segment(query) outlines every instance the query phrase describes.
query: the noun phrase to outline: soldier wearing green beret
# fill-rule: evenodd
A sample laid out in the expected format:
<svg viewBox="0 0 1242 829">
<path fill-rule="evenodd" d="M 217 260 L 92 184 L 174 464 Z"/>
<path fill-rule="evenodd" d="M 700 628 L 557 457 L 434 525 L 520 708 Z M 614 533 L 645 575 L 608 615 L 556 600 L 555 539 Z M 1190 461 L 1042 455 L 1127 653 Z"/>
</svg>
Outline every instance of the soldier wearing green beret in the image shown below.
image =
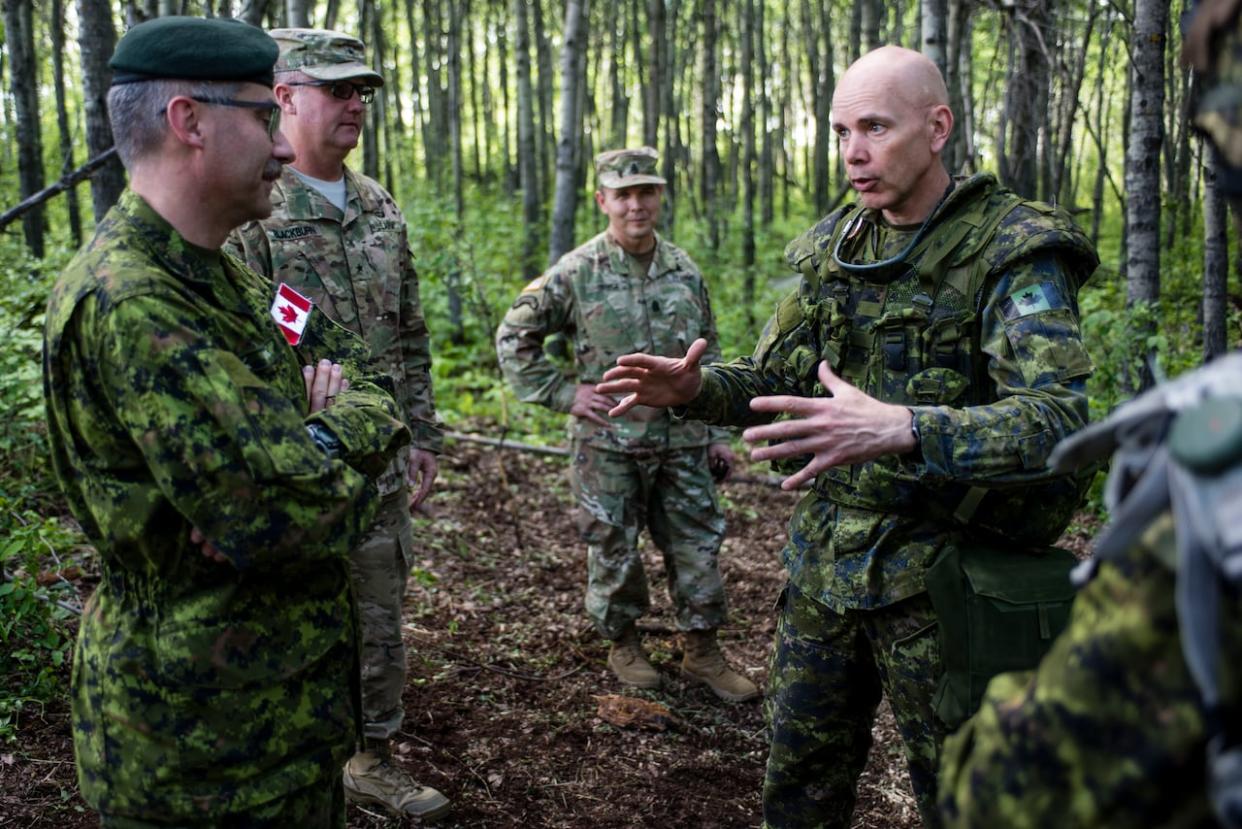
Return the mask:
<svg viewBox="0 0 1242 829">
<path fill-rule="evenodd" d="M 571 476 L 579 507 L 579 527 L 588 546 L 587 613 L 611 646 L 607 664 L 624 685 L 658 687 L 661 678 L 642 649 L 635 623 L 649 607 L 647 580 L 636 544 L 645 524 L 664 555 L 679 628 L 686 635 L 682 675 L 706 684 L 722 699 L 739 702 L 759 696 L 755 684 L 728 666 L 717 645 L 716 630 L 725 620 L 725 597 L 718 567 L 718 552 L 724 536 L 724 518 L 709 468 L 726 475 L 734 460 L 724 430 L 674 420 L 667 409 L 642 407 L 618 419 L 606 415 L 614 400 L 594 392 L 594 385 L 619 354 L 638 349 L 678 358 L 695 339 L 704 337 L 711 352 L 719 355 L 716 330 L 703 276 L 687 255 L 655 232 L 665 180 L 656 174 L 657 154 L 651 147 L 604 152 L 595 159 L 598 184 L 595 201 L 608 220 L 607 230 L 568 254 L 521 292 L 496 332 L 496 348 L 502 371 L 520 399 L 572 414 L 573 462 Z M 544 356 L 544 338 L 562 332 L 571 340 L 577 377 L 569 380 Z"/>
<path fill-rule="evenodd" d="M 279 129 L 280 112 L 271 91 L 277 46 L 263 31 L 236 21 L 167 17 L 133 27 L 116 46 L 108 107 L 118 152 L 130 175 L 130 187 L 54 285 L 46 316 L 44 379 L 52 460 L 71 509 L 98 551 L 102 579 L 82 616 L 72 682 L 73 733 L 81 792 L 109 827 L 344 827 L 344 795 L 339 771 L 359 738 L 354 665 L 358 654 L 346 555 L 367 529 L 377 507 L 375 479 L 409 438 L 386 377 L 367 373 L 368 349 L 294 292 L 276 289 L 219 248 L 234 226 L 270 213 L 269 191 L 293 153 Z"/>
<path fill-rule="evenodd" d="M 368 104 L 384 79 L 365 63 L 363 42 L 340 32 L 308 29 L 279 29 L 269 32 L 280 47 L 274 92 L 283 112 L 282 128 L 297 154 L 272 187 L 272 215 L 237 228 L 229 246 L 255 270 L 276 284 L 287 283 L 311 299 L 320 311 L 366 340 L 380 367 L 394 379 L 403 417 L 412 432 L 412 443 L 380 480 L 381 506 L 369 533 L 351 553 L 350 564 L 362 621 L 361 673 L 365 744 L 344 768 L 344 779 L 348 798 L 427 821 L 443 816 L 450 808 L 449 800 L 433 788 L 416 783 L 393 759 L 389 741 L 402 729 L 406 662 L 402 633 L 402 601 L 413 557 L 413 530 L 409 512 L 427 496 L 435 478 L 442 439 L 435 417 L 428 332 L 420 304 L 418 277 L 409 251 L 405 219 L 390 194 L 377 182 L 347 167 L 345 161 L 359 141 Z"/>
<path fill-rule="evenodd" d="M 1092 369 L 1077 324 L 1076 292 L 1098 263 L 1089 242 L 1063 212 L 1005 191 L 988 173 L 954 182 L 939 157 L 954 125 L 943 79 L 933 63 L 917 52 L 890 46 L 872 51 L 851 65 L 833 92 L 832 122 L 858 203 L 835 211 L 788 245 L 785 260 L 802 278 L 799 288 L 780 302 L 750 357 L 700 369 L 701 342 L 679 361 L 648 354 L 624 355 L 597 392 L 632 395 L 612 412 L 620 415 L 634 405 L 685 406 L 682 416 L 744 427 L 755 460 L 798 461 L 784 487 L 812 486 L 793 513 L 783 558 L 790 577 L 783 595 L 766 696 L 772 735 L 763 794 L 764 818 L 768 827 L 849 827 L 877 706 L 887 696 L 901 734 L 914 791 L 925 826 L 936 827 L 935 774 L 945 727 L 935 701 L 943 666 L 935 609 L 927 591 L 927 569 L 949 545 L 1032 546 L 1053 543 L 1077 504 L 1078 487 L 1043 465 L 1056 440 L 1084 426 L 1087 416 L 1086 379 Z"/>
<path fill-rule="evenodd" d="M 1237 658 L 1242 649 L 1242 354 L 1236 350 L 1198 370 L 1152 390 L 1057 448 L 1057 461 L 1069 467 L 1112 454 L 1110 478 L 1105 490 L 1112 519 L 1098 538 L 1068 625 L 1036 670 L 997 676 L 988 686 L 980 711 L 946 742 L 940 773 L 940 802 L 946 827 L 1122 829 L 1130 827 L 1242 827 L 1242 673 Z M 1242 204 L 1242 19 L 1238 0 L 1208 0 L 1196 4 L 1183 47 L 1183 61 L 1193 68 L 1201 85 L 1194 122 L 1220 154 L 1216 185 L 1230 201 L 1236 224 Z"/>
</svg>

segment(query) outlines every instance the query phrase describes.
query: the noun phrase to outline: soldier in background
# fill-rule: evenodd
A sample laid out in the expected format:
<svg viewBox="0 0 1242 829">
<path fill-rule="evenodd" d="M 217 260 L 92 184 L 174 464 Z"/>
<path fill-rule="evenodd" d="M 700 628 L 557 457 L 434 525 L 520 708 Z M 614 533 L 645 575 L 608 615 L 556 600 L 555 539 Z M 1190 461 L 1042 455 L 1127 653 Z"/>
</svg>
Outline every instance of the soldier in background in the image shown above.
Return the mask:
<svg viewBox="0 0 1242 829">
<path fill-rule="evenodd" d="M 362 621 L 361 677 L 365 743 L 343 770 L 349 799 L 429 821 L 447 814 L 451 804 L 439 791 L 416 782 L 393 761 L 390 742 L 403 725 L 406 656 L 402 635 L 402 604 L 413 555 L 413 531 L 409 512 L 426 497 L 435 478 L 442 436 L 436 424 L 430 374 L 429 338 L 420 303 L 418 279 L 412 263 L 404 217 L 391 196 L 377 182 L 346 167 L 345 160 L 358 143 L 369 102 L 384 79 L 364 62 L 364 43 L 348 35 L 324 30 L 279 29 L 269 32 L 280 46 L 274 93 L 283 111 L 285 133 L 297 154 L 272 189 L 272 216 L 240 227 L 232 236 L 233 249 L 256 271 L 309 297 L 320 311 L 366 340 L 379 367 L 393 377 L 402 414 L 414 437 L 407 456 L 400 457 L 380 480 L 381 508 L 369 534 L 351 553 L 351 568 Z"/>
<path fill-rule="evenodd" d="M 1000 675 L 989 685 L 980 711 L 947 741 L 940 776 L 940 802 L 947 826 L 964 827 L 1242 827 L 1242 677 L 1236 656 L 1242 649 L 1242 532 L 1242 353 L 1236 352 L 1145 394 L 1057 450 L 1066 466 L 1106 456 L 1116 447 L 1107 493 L 1113 520 L 1100 535 L 1068 626 L 1034 672 Z M 1242 25 L 1237 0 L 1209 0 L 1198 5 L 1186 37 L 1182 56 L 1202 77 L 1195 123 L 1216 146 L 1223 170 L 1217 181 L 1238 219 L 1242 203 Z"/>
<path fill-rule="evenodd" d="M 717 644 L 717 630 L 726 620 L 725 597 L 717 560 L 726 526 L 709 467 L 724 478 L 735 461 L 724 430 L 675 421 L 666 409 L 641 407 L 618 419 L 606 415 L 615 402 L 593 388 L 618 355 L 637 349 L 679 358 L 691 342 L 704 337 L 711 353 L 719 354 L 714 320 L 703 277 L 687 255 L 655 233 L 665 180 L 656 174 L 657 154 L 651 147 L 604 152 L 594 160 L 599 185 L 594 198 L 609 222 L 607 230 L 568 254 L 521 292 L 496 332 L 496 348 L 502 371 L 520 399 L 572 414 L 572 481 L 579 508 L 579 527 L 588 546 L 587 612 L 602 636 L 612 641 L 607 664 L 624 685 L 657 688 L 661 678 L 642 649 L 635 623 L 649 608 L 647 579 L 638 550 L 638 538 L 645 524 L 665 559 L 678 629 L 685 633 L 682 675 L 707 685 L 722 699 L 736 702 L 758 697 L 757 686 L 728 666 Z M 565 378 L 544 354 L 544 338 L 562 331 L 570 342 L 577 378 Z"/>
<path fill-rule="evenodd" d="M 768 827 L 848 827 L 881 694 L 890 701 L 904 744 L 911 780 L 925 826 L 936 827 L 935 774 L 944 731 L 934 700 L 942 666 L 935 611 L 926 591 L 926 568 L 952 543 L 1049 544 L 1058 536 L 1079 497 L 1072 487 L 1057 502 L 1047 496 L 1054 475 L 1043 465 L 1056 440 L 1084 426 L 1088 412 L 1085 384 L 1091 368 L 1077 325 L 1076 292 L 1098 263 L 1089 242 L 1064 213 L 1008 193 L 987 173 L 954 183 L 939 157 L 954 125 L 944 81 L 933 63 L 918 53 L 890 45 L 856 60 L 833 92 L 832 122 L 858 203 L 834 212 L 786 247 L 786 262 L 804 277 L 799 288 L 777 306 L 750 358 L 700 369 L 703 342 L 679 360 L 647 354 L 624 355 L 596 391 L 632 395 L 611 412 L 617 416 L 637 404 L 686 407 L 680 414 L 715 424 L 744 425 L 756 460 L 810 458 L 784 485 L 814 484 L 793 514 L 783 558 L 790 578 L 782 597 L 767 698 L 772 737 L 762 800 Z"/>
<path fill-rule="evenodd" d="M 392 397 L 359 371 L 368 359 L 365 345 L 312 309 L 310 314 L 219 249 L 233 226 L 269 214 L 271 185 L 292 155 L 271 90 L 277 46 L 263 31 L 235 20 L 163 17 L 134 27 L 117 43 L 107 104 L 118 153 L 130 176 L 130 186 L 57 281 L 48 304 L 44 354 L 44 389 L 54 470 L 74 515 L 98 552 L 102 580 L 83 612 L 74 662 L 72 701 L 74 743 L 81 795 L 101 813 L 103 827 L 344 827 L 345 815 L 340 769 L 355 744 L 357 715 L 348 667 L 357 655 L 346 556 L 375 515 L 374 479 L 409 438 Z M 285 336 L 272 315 L 289 322 Z"/>
</svg>

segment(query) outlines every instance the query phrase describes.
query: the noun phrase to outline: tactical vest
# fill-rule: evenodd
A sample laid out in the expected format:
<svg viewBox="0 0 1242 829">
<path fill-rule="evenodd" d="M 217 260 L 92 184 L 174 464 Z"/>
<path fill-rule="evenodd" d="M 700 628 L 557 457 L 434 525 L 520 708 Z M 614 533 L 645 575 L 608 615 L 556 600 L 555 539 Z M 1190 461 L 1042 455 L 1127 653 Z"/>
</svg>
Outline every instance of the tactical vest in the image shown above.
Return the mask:
<svg viewBox="0 0 1242 829">
<path fill-rule="evenodd" d="M 815 347 L 801 346 L 792 355 L 793 368 L 801 377 L 814 376 L 818 360 L 825 360 L 838 375 L 879 400 L 900 405 L 978 406 L 996 402 L 997 396 L 987 376 L 987 358 L 980 351 L 981 317 L 988 277 L 1035 253 L 1055 252 L 1069 268 L 1069 287 L 1074 294 L 1099 262 L 1089 242 L 1061 210 L 1042 203 L 1027 201 L 1000 187 L 993 176 L 983 173 L 960 183 L 938 209 L 933 228 L 906 258 L 906 266 L 887 281 L 864 279 L 841 270 L 832 255 L 843 235 L 869 218 L 856 206 L 845 206 L 787 245 L 786 261 L 803 276 L 796 298 L 790 297 L 778 314 L 778 328 L 785 328 L 784 320 L 809 323 L 816 333 Z M 837 504 L 882 512 L 918 512 L 1029 545 L 1051 544 L 1067 524 L 1093 473 L 1026 487 L 993 490 L 956 484 L 920 484 L 913 468 L 895 456 L 885 456 L 870 462 L 833 468 L 820 475 L 815 484 L 820 495 Z M 1006 218 L 1021 208 L 1021 236 L 1002 233 Z M 1028 514 L 1027 504 L 1038 504 L 1037 514 Z M 817 383 L 813 393 L 823 396 L 827 392 Z M 842 250 L 848 250 L 853 240 L 846 238 Z"/>
</svg>

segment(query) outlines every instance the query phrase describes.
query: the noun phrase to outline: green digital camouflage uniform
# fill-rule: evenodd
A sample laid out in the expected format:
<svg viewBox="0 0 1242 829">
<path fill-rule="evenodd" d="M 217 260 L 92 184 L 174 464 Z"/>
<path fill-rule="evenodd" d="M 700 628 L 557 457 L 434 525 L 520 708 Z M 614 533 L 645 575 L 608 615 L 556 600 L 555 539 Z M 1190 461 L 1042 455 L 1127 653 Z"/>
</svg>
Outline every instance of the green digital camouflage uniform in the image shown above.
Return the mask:
<svg viewBox="0 0 1242 829">
<path fill-rule="evenodd" d="M 837 242 L 860 214 L 847 206 L 789 244 L 785 257 L 803 276 L 801 287 L 779 305 L 751 357 L 705 369 L 702 390 L 683 415 L 727 425 L 764 423 L 748 402 L 761 395 L 823 396 L 816 365 L 825 359 L 837 374 L 879 400 L 911 406 L 919 438 L 917 452 L 825 471 L 795 509 L 782 559 L 790 575 L 772 659 L 767 703 L 773 736 L 764 789 L 765 819 L 770 826 L 847 826 L 870 743 L 870 727 L 882 692 L 889 697 L 905 746 L 912 782 L 926 825 L 935 826 L 935 766 L 943 731 L 931 701 L 940 669 L 935 617 L 923 583 L 925 570 L 945 544 L 960 538 L 966 527 L 951 516 L 969 516 L 970 531 L 1021 532 L 1030 543 L 1051 543 L 1066 517 L 1041 512 L 1025 486 L 1051 478 L 1043 463 L 1056 442 L 1086 422 L 1085 380 L 1091 369 L 1077 326 L 1076 290 L 1098 263 L 1088 242 L 1063 213 L 1003 191 L 988 174 L 958 183 L 929 232 L 887 282 L 847 278 L 832 257 Z M 916 231 L 886 226 L 866 211 L 841 250 L 856 262 L 878 261 L 904 249 Z"/>
<path fill-rule="evenodd" d="M 1168 511 L 1156 516 L 1128 513 L 1128 519 L 1150 523 L 1137 543 L 1104 562 L 1076 599 L 1069 624 L 1035 671 L 997 676 L 990 684 L 978 713 L 946 742 L 940 773 L 940 803 L 947 827 L 1077 827 L 1099 829 L 1218 826 L 1209 801 L 1208 743 L 1211 723 L 1219 723 L 1234 740 L 1242 730 L 1242 679 L 1235 656 L 1242 651 L 1242 603 L 1236 588 L 1222 599 L 1220 616 L 1221 710 L 1212 718 L 1188 666 L 1175 594 L 1180 565 L 1176 533 L 1181 530 Z M 1217 146 L 1224 162 L 1222 181 L 1236 211 L 1242 189 L 1242 26 L 1236 2 L 1205 2 L 1187 34 L 1186 57 L 1205 70 L 1196 123 Z M 1239 359 L 1237 352 L 1210 365 Z"/>
<path fill-rule="evenodd" d="M 725 622 L 726 606 L 717 557 L 725 529 L 724 516 L 707 466 L 707 445 L 725 440 L 725 431 L 673 420 L 667 410 L 638 407 L 604 428 L 579 417 L 572 424 L 573 459 L 571 477 L 579 508 L 579 527 L 588 547 L 587 613 L 603 636 L 612 640 L 649 608 L 647 581 L 637 549 L 638 535 L 645 524 L 664 555 L 679 630 L 713 630 Z M 501 369 L 520 399 L 569 412 L 578 383 L 596 384 L 622 353 L 639 352 L 680 357 L 699 336 L 709 341 L 708 354 L 719 356 L 716 330 L 705 284 L 696 266 L 682 250 L 658 237 L 651 265 L 646 271 L 605 232 L 569 253 L 521 292 L 496 332 L 496 346 Z M 543 354 L 544 338 L 563 331 L 571 341 L 577 377 L 565 377 Z"/>
<path fill-rule="evenodd" d="M 414 447 L 438 453 L 443 440 L 436 422 L 430 374 L 429 336 L 420 305 L 418 280 L 410 254 L 404 217 L 389 194 L 371 178 L 345 170 L 347 204 L 344 214 L 287 166 L 272 191 L 273 212 L 269 218 L 247 224 L 234 231 L 229 244 L 251 267 L 277 284 L 284 282 L 312 300 L 316 308 L 366 340 L 380 368 L 394 379 L 401 411 L 412 432 Z M 404 716 L 401 698 L 406 676 L 406 657 L 401 631 L 401 605 L 412 560 L 413 538 L 405 482 L 406 456 L 403 452 L 379 481 L 382 503 L 374 525 L 350 557 L 361 615 L 363 712 L 367 738 L 388 740 L 398 733 Z"/>
<path fill-rule="evenodd" d="M 47 310 L 44 379 L 54 469 L 72 510 L 100 555 L 102 579 L 83 615 L 75 658 L 72 695 L 75 749 L 82 794 L 111 827 L 150 821 L 162 825 L 285 825 L 289 816 L 313 817 L 303 806 L 328 797 L 340 807 L 339 770 L 357 740 L 356 686 L 349 678 L 357 653 L 346 557 L 373 517 L 377 499 L 371 482 L 408 438 L 385 377 L 378 386 L 360 371 L 366 346 L 321 314 L 311 313 L 300 347 L 291 349 L 269 315 L 274 293 L 269 284 L 227 256 L 191 246 L 139 197 L 127 191 L 57 282 Z M 308 416 L 302 366 L 328 354 L 342 362 L 353 385 L 330 408 Z M 307 432 L 316 423 L 340 441 L 339 459 L 330 458 Z M 189 538 L 196 527 L 228 562 L 210 561 Z"/>
</svg>

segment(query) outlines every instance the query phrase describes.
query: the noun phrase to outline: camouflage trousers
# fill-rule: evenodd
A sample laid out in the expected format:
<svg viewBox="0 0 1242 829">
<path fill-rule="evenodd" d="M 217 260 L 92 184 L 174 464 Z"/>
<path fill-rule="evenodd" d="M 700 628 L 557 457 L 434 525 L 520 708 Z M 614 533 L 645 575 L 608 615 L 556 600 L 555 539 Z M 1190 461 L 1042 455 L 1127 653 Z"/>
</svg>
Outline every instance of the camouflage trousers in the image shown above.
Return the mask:
<svg viewBox="0 0 1242 829">
<path fill-rule="evenodd" d="M 571 478 L 578 505 L 579 530 L 588 547 L 588 581 L 585 609 L 603 637 L 613 639 L 648 610 L 650 603 L 647 579 L 638 549 L 638 537 L 645 525 L 664 557 L 669 591 L 674 603 L 678 630 L 714 629 L 725 623 L 726 605 L 717 556 L 724 536 L 725 521 L 707 465 L 706 446 L 642 455 L 606 451 L 575 442 Z"/>
<path fill-rule="evenodd" d="M 854 808 L 858 780 L 867 762 L 876 710 L 883 694 L 888 696 L 903 741 L 908 770 L 925 828 L 941 826 L 935 806 L 937 762 L 945 731 L 932 706 L 940 665 L 936 618 L 926 593 L 883 608 L 837 612 L 802 594 L 791 584 L 785 588 L 772 657 L 765 705 L 770 727 L 771 741 L 763 792 L 764 825 L 773 829 L 792 827 L 849 827 Z"/>
<path fill-rule="evenodd" d="M 222 815 L 201 822 L 141 820 L 105 814 L 101 814 L 100 829 L 286 829 L 291 826 L 300 829 L 346 829 L 346 815 L 343 782 L 338 769 L 331 772 L 314 784 L 247 811 Z"/>
<path fill-rule="evenodd" d="M 406 489 L 402 488 L 384 498 L 374 522 L 363 539 L 350 555 L 350 569 L 361 626 L 361 690 L 364 733 L 367 738 L 388 740 L 400 730 L 404 715 L 402 696 L 406 679 L 406 654 L 402 636 L 402 602 L 411 565 L 413 534 Z"/>
</svg>

